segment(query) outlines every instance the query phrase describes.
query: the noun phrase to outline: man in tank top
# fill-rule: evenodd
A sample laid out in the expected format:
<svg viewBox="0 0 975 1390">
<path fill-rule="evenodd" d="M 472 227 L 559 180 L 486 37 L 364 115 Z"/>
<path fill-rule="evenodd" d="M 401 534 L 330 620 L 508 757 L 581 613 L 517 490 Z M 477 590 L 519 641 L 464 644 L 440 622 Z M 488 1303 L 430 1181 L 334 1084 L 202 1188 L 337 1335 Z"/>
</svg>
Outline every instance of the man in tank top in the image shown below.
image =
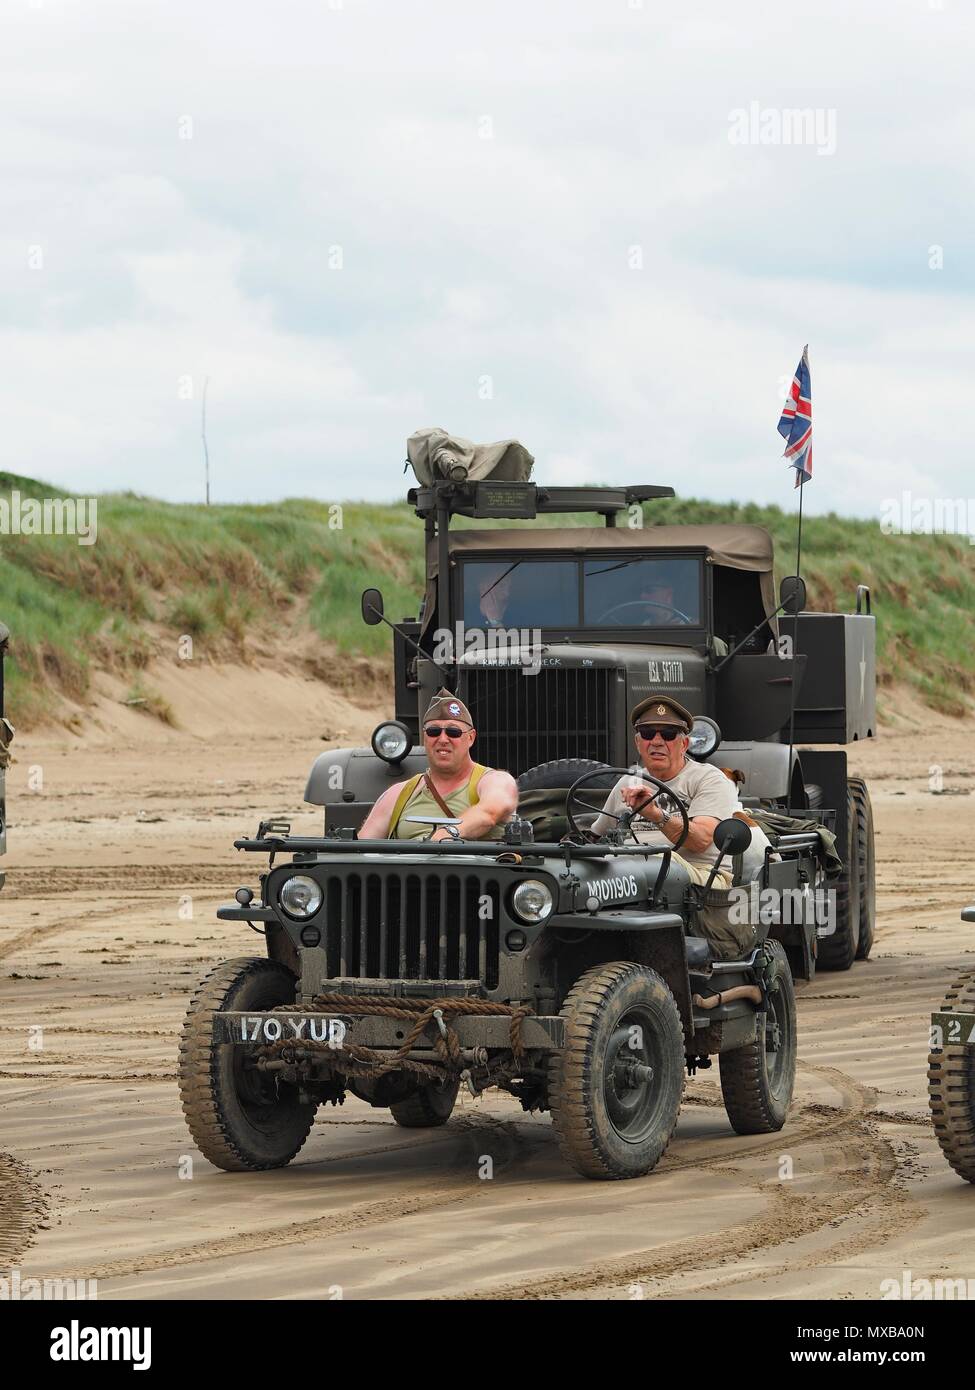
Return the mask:
<svg viewBox="0 0 975 1390">
<path fill-rule="evenodd" d="M 474 762 L 469 753 L 477 735 L 468 708 L 452 693 L 442 688 L 433 698 L 422 720 L 422 735 L 429 771 L 391 786 L 378 799 L 359 830 L 358 839 L 445 839 L 456 838 L 497 840 L 503 837 L 503 825 L 515 812 L 519 795 L 514 778 L 508 772 L 486 768 Z M 436 827 L 431 837 L 431 825 L 410 819 L 414 817 L 448 817 L 460 819 L 457 827 Z"/>
</svg>

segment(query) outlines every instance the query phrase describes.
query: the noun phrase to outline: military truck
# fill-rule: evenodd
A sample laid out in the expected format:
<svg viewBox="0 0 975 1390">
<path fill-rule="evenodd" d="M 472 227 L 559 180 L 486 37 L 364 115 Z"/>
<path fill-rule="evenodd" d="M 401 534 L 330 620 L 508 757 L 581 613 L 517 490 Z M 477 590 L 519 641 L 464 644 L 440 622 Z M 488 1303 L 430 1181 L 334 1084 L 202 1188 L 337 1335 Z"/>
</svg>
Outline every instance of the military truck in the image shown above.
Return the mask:
<svg viewBox="0 0 975 1390">
<path fill-rule="evenodd" d="M 0 856 L 6 853 L 6 815 L 5 792 L 5 774 L 10 758 L 9 749 L 14 731 L 12 726 L 4 716 L 4 669 L 9 639 L 9 629 L 0 622 Z M 5 872 L 0 868 L 0 889 L 5 884 Z"/>
<path fill-rule="evenodd" d="M 395 628 L 395 717 L 376 728 L 371 748 L 326 751 L 312 768 L 305 799 L 326 809 L 322 836 L 293 836 L 286 821 L 266 820 L 236 848 L 269 857 L 257 890 L 243 884 L 217 917 L 264 933 L 266 956 L 227 960 L 203 981 L 190 1004 L 180 1049 L 180 1087 L 189 1130 L 208 1160 L 230 1171 L 282 1166 L 301 1148 L 321 1103 L 339 1104 L 351 1092 L 410 1128 L 445 1124 L 462 1086 L 473 1096 L 500 1086 L 530 1110 L 549 1110 L 565 1160 L 587 1178 L 631 1178 L 652 1170 L 677 1124 L 685 1076 L 718 1058 L 725 1109 L 737 1133 L 774 1132 L 789 1115 L 796 1061 L 794 979 L 810 979 L 827 946 L 841 968 L 868 951 L 872 932 L 872 826 L 867 788 L 848 776 L 842 748 L 795 749 L 788 741 L 833 745 L 873 735 L 874 621 L 864 592 L 853 615 L 806 614 L 802 583 L 792 579 L 775 604 L 770 538 L 756 527 L 617 526 L 670 487 L 560 488 L 496 477 L 432 480 L 409 494 L 426 528 L 428 584 L 420 614 Z M 684 831 L 672 850 L 641 844 L 630 811 L 602 836 L 591 827 L 614 781 L 628 773 L 666 791 L 649 773 L 633 769 L 628 712 L 649 690 L 668 690 L 695 715 L 692 753 L 743 775 L 742 803 L 759 815 L 782 815 L 751 884 L 800 910 L 753 915 L 751 943 L 740 959 L 717 959 L 702 925 L 714 902 L 673 859 L 689 829 L 686 809 L 676 800 Z M 417 742 L 420 712 L 444 682 L 463 697 L 478 726 L 477 758 L 518 774 L 524 802 L 542 790 L 556 796 L 541 816 L 516 815 L 498 842 L 357 840 L 364 813 L 387 786 L 425 767 Z M 588 511 L 604 517 L 603 527 L 450 528 L 452 519 L 522 519 Z M 822 828 L 836 828 L 841 858 L 835 922 L 824 924 L 814 904 L 829 872 Z M 719 823 L 714 841 L 741 887 L 749 827 L 735 818 Z M 385 621 L 379 591 L 367 589 L 362 602 L 365 621 Z M 485 639 L 503 625 L 509 634 L 503 650 Z"/>
<path fill-rule="evenodd" d="M 944 1156 L 958 1175 L 975 1184 L 975 970 L 968 970 L 957 978 L 946 992 L 939 1011 L 932 1015 L 928 1064 L 928 1096 L 934 1129 Z M 975 922 L 975 905 L 962 909 L 961 920 L 970 923 Z"/>
<path fill-rule="evenodd" d="M 789 577 L 776 604 L 771 537 L 754 525 L 643 525 L 654 500 L 675 495 L 670 486 L 561 487 L 490 477 L 470 481 L 434 480 L 407 493 L 425 528 L 427 585 L 418 617 L 392 623 L 394 664 L 393 717 L 376 727 L 370 748 L 335 750 L 320 755 L 307 782 L 306 801 L 324 807 L 329 828 L 357 827 L 386 786 L 425 768 L 418 720 L 437 687 L 446 684 L 465 701 L 479 730 L 474 752 L 481 763 L 509 770 L 527 790 L 539 765 L 567 761 L 580 772 L 597 763 L 627 765 L 634 758 L 628 711 L 651 691 L 668 691 L 697 717 L 691 744 L 694 757 L 743 773 L 742 798 L 819 821 L 834 832 L 845 872 L 836 880 L 836 930 L 818 943 L 819 968 L 845 970 L 872 949 L 875 911 L 874 831 L 869 793 L 863 780 L 849 776 L 844 745 L 875 736 L 875 624 L 868 587 L 857 587 L 852 613 L 804 612 L 805 586 Z M 603 518 L 602 526 L 541 526 L 539 520 L 582 512 Z M 363 596 L 364 621 L 385 621 L 378 589 Z M 518 519 L 520 527 L 470 527 L 469 521 Z"/>
</svg>

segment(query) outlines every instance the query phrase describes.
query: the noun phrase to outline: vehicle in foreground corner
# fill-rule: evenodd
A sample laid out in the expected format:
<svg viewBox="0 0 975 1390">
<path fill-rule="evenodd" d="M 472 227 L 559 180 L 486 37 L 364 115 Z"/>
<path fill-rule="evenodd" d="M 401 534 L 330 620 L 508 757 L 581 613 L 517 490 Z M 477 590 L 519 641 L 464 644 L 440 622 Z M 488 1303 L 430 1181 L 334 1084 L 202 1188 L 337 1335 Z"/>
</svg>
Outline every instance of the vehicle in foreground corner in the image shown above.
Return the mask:
<svg viewBox="0 0 975 1390">
<path fill-rule="evenodd" d="M 0 856 L 6 853 L 6 830 L 7 826 L 5 792 L 5 774 L 10 759 L 9 748 L 15 731 L 4 713 L 4 669 L 10 635 L 9 630 L 4 624 L 0 622 Z M 0 889 L 5 884 L 5 873 L 0 868 Z"/>
<path fill-rule="evenodd" d="M 948 989 L 939 1011 L 932 1015 L 928 1064 L 928 1096 L 934 1129 L 944 1156 L 958 1175 L 975 1184 L 975 968 L 961 974 Z M 975 923 L 975 905 L 962 910 L 961 920 Z"/>
</svg>

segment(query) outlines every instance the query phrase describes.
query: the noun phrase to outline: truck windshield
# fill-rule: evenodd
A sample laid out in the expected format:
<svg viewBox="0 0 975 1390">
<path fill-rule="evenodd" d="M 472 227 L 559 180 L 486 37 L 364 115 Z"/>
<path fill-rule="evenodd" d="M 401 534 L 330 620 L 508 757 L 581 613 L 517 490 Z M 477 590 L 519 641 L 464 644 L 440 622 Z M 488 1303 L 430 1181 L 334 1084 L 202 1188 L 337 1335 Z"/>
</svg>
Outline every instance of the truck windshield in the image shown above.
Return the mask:
<svg viewBox="0 0 975 1390">
<path fill-rule="evenodd" d="M 701 625 L 700 560 L 686 556 L 661 557 L 620 560 L 611 559 L 587 561 L 584 568 L 584 622 L 586 626 L 648 626 Z"/>
<path fill-rule="evenodd" d="M 701 622 L 701 560 L 693 556 L 619 558 L 607 557 L 585 561 L 553 559 L 510 559 L 463 563 L 463 599 L 464 623 L 467 628 L 508 627 L 554 628 L 699 626 Z"/>
<path fill-rule="evenodd" d="M 579 623 L 578 564 L 574 561 L 534 560 L 468 563 L 464 564 L 464 624 L 470 628 L 494 627 L 577 627 Z"/>
</svg>

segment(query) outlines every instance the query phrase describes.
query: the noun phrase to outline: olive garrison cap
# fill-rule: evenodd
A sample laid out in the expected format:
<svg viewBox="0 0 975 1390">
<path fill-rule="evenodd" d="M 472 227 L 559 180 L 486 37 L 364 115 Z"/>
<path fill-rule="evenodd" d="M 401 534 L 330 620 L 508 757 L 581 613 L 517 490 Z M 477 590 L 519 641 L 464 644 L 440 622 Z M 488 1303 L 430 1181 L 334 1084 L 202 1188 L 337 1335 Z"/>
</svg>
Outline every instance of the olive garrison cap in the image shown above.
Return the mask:
<svg viewBox="0 0 975 1390">
<path fill-rule="evenodd" d="M 693 726 L 694 717 L 685 707 L 668 694 L 652 693 L 636 705 L 631 712 L 630 719 L 634 726 L 639 723 L 658 724 L 678 723 L 684 726 L 688 734 Z"/>
<path fill-rule="evenodd" d="M 460 723 L 466 723 L 470 728 L 474 727 L 470 714 L 466 706 L 460 699 L 445 688 L 441 688 L 433 697 L 423 717 L 423 725 L 434 719 L 449 720 L 454 720 Z"/>
</svg>

